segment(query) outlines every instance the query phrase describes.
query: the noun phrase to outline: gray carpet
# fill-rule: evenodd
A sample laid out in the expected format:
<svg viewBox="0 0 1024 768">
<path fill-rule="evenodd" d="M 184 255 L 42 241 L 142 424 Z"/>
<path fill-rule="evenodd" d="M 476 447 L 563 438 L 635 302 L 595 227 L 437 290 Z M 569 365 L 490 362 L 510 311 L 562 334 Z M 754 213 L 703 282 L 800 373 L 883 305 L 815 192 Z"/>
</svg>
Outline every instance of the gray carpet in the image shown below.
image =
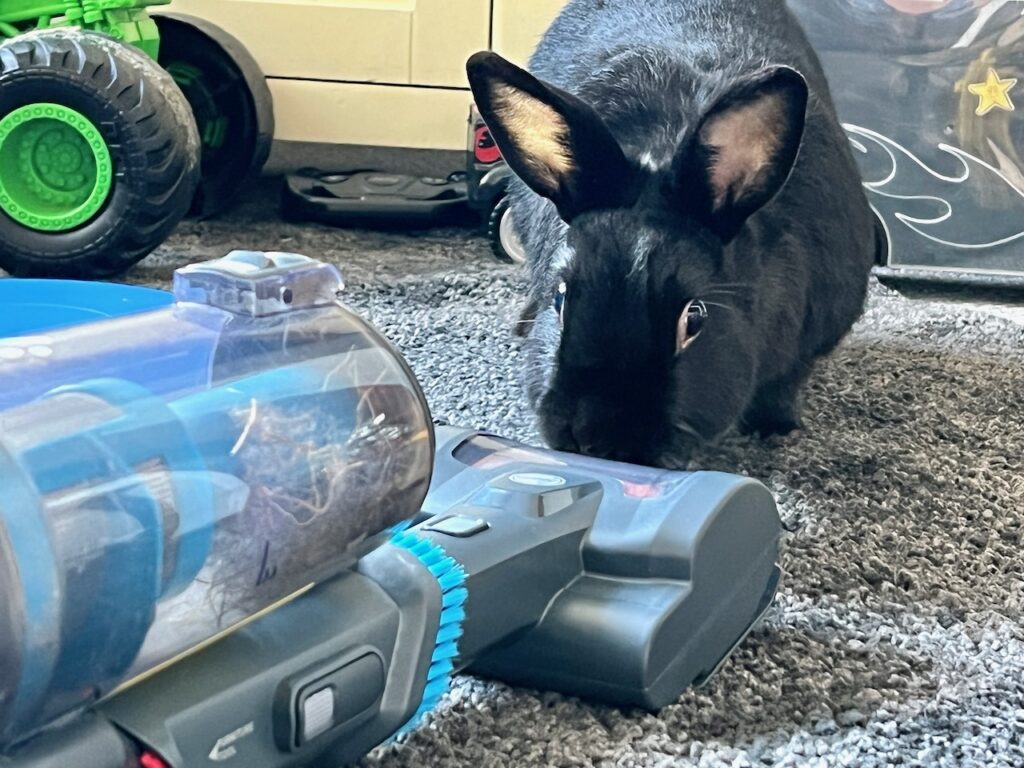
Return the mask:
<svg viewBox="0 0 1024 768">
<path fill-rule="evenodd" d="M 1024 569 L 1021 552 L 1024 528 L 1024 326 L 960 305 L 935 300 L 912 302 L 875 285 L 866 315 L 837 353 L 820 368 L 809 385 L 804 431 L 766 443 L 736 436 L 701 457 L 703 466 L 750 474 L 769 484 L 779 502 L 787 531 L 783 544 L 784 577 L 777 601 L 762 623 L 704 690 L 689 692 L 657 716 L 602 707 L 563 697 L 460 678 L 434 715 L 410 736 L 369 756 L 364 765 L 379 768 L 594 766 L 601 768 L 662 768 L 681 766 L 839 766 L 932 765 L 1024 766 Z M 515 382 L 516 346 L 509 331 L 521 282 L 515 269 L 493 264 L 482 241 L 454 229 L 413 236 L 341 232 L 279 224 L 250 208 L 223 222 L 189 226 L 128 277 L 134 282 L 163 284 L 173 265 L 217 255 L 234 246 L 292 249 L 343 263 L 349 278 L 349 301 L 395 341 L 422 380 L 436 417 L 529 440 L 537 439 Z"/>
</svg>

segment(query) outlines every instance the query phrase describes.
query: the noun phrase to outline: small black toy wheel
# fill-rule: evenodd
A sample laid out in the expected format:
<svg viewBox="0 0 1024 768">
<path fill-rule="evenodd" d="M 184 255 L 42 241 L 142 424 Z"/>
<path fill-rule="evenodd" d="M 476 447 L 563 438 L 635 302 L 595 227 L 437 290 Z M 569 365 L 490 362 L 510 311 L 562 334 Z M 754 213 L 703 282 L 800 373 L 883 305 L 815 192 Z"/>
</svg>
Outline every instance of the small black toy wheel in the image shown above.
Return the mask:
<svg viewBox="0 0 1024 768">
<path fill-rule="evenodd" d="M 111 276 L 130 268 L 163 242 L 189 209 L 199 178 L 199 137 L 186 100 L 170 76 L 140 50 L 100 34 L 72 29 L 33 31 L 4 42 L 0 59 L 0 267 L 16 276 L 95 278 Z"/>
<path fill-rule="evenodd" d="M 503 195 L 497 202 L 490 212 L 487 223 L 487 233 L 492 252 L 498 260 L 508 263 L 525 263 L 526 255 L 520 240 L 513 227 L 510 212 L 510 201 L 507 195 Z"/>
<path fill-rule="evenodd" d="M 241 42 L 206 20 L 180 14 L 160 14 L 155 16 L 161 37 L 159 61 L 180 86 L 194 114 L 202 144 L 202 177 L 191 212 L 202 217 L 215 216 L 229 209 L 249 182 L 258 175 L 269 156 L 274 130 L 272 98 L 264 76 L 257 63 Z"/>
</svg>

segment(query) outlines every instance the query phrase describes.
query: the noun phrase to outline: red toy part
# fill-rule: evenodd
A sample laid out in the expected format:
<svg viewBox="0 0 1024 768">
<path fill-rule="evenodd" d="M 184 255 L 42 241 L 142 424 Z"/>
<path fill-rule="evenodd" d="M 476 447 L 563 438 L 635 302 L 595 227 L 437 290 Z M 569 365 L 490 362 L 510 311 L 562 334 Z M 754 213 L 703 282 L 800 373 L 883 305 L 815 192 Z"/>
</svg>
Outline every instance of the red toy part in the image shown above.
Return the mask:
<svg viewBox="0 0 1024 768">
<path fill-rule="evenodd" d="M 484 164 L 493 164 L 501 159 L 500 151 L 494 141 L 486 125 L 478 125 L 475 131 L 474 153 L 477 162 Z"/>
</svg>

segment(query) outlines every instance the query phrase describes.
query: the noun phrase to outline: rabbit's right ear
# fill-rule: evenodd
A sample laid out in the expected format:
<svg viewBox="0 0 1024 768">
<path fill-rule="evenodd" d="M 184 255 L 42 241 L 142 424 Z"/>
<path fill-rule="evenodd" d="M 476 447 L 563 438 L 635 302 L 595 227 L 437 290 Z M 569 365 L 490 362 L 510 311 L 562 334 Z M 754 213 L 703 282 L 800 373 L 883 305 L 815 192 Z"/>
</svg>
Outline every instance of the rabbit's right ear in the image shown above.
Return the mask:
<svg viewBox="0 0 1024 768">
<path fill-rule="evenodd" d="M 620 146 L 595 110 L 577 97 L 540 80 L 494 53 L 481 51 L 467 61 L 467 74 L 476 104 L 506 162 L 531 189 L 555 203 L 561 217 L 567 222 L 585 211 L 622 206 L 630 202 L 634 170 Z"/>
</svg>

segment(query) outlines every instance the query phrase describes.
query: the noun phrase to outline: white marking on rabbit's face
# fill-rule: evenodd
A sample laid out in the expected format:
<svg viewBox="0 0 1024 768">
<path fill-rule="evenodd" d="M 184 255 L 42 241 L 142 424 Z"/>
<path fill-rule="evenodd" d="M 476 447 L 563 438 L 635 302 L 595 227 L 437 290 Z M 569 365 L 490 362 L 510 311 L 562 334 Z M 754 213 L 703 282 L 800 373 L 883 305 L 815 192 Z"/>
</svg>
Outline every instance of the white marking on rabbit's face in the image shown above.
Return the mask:
<svg viewBox="0 0 1024 768">
<path fill-rule="evenodd" d="M 656 156 L 652 151 L 645 151 L 638 156 L 638 161 L 641 166 L 649 170 L 657 172 L 662 170 L 668 166 L 672 160 L 671 155 Z"/>
<path fill-rule="evenodd" d="M 653 154 L 649 151 L 640 154 L 639 161 L 640 165 L 651 170 L 658 170 L 658 165 L 655 160 Z"/>
<path fill-rule="evenodd" d="M 633 247 L 632 260 L 632 265 L 628 277 L 640 274 L 646 269 L 649 256 L 653 249 L 655 244 L 655 239 L 651 232 L 644 231 L 638 238 Z"/>
</svg>

